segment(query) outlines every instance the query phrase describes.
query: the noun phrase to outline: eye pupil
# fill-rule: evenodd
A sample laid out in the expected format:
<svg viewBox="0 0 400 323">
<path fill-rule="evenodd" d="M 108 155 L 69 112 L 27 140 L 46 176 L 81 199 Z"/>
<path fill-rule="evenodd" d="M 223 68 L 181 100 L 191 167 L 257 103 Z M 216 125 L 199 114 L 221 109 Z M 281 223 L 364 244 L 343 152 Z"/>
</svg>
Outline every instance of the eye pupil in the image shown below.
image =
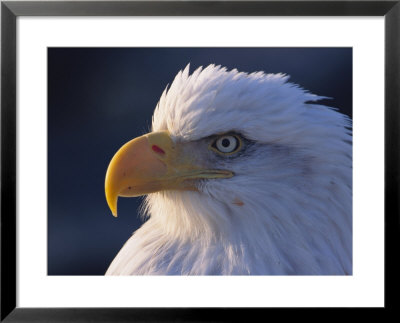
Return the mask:
<svg viewBox="0 0 400 323">
<path fill-rule="evenodd" d="M 225 139 L 222 140 L 222 146 L 225 147 L 229 147 L 230 143 L 230 140 L 225 138 Z"/>
</svg>

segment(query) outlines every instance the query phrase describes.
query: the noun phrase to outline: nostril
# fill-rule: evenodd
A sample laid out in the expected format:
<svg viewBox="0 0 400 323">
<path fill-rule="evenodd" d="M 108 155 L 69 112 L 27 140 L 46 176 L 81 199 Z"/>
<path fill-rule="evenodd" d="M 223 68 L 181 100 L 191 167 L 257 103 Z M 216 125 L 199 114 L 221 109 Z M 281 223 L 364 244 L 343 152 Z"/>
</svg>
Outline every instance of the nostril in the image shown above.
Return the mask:
<svg viewBox="0 0 400 323">
<path fill-rule="evenodd" d="M 152 150 L 157 153 L 161 154 L 165 154 L 165 151 L 158 146 L 156 145 L 152 145 Z"/>
</svg>

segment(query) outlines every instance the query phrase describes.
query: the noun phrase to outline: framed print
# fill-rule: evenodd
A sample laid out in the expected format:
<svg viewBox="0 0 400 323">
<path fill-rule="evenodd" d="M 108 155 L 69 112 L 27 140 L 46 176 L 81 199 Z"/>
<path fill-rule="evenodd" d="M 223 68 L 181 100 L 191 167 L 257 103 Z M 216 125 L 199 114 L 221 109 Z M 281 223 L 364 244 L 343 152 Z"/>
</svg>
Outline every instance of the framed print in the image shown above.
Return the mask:
<svg viewBox="0 0 400 323">
<path fill-rule="evenodd" d="M 238 309 L 249 315 L 275 308 L 364 308 L 391 309 L 395 304 L 390 295 L 397 283 L 393 265 L 398 244 L 398 207 L 397 203 L 399 76 L 399 1 L 351 1 L 273 2 L 210 1 L 37 2 L 3 1 L 2 7 L 1 157 L 1 319 L 5 321 L 171 321 L 234 320 Z"/>
</svg>

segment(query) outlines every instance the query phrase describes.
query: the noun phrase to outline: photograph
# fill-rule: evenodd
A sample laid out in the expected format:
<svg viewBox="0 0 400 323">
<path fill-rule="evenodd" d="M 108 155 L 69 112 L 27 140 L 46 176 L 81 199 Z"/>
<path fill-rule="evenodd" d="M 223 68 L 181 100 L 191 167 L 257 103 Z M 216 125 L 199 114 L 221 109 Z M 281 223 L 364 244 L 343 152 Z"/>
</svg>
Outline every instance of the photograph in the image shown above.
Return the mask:
<svg viewBox="0 0 400 323">
<path fill-rule="evenodd" d="M 47 47 L 47 165 L 48 169 L 47 260 L 47 276 L 210 275 L 353 275 L 353 147 L 352 142 L 353 80 L 353 47 Z"/>
</svg>

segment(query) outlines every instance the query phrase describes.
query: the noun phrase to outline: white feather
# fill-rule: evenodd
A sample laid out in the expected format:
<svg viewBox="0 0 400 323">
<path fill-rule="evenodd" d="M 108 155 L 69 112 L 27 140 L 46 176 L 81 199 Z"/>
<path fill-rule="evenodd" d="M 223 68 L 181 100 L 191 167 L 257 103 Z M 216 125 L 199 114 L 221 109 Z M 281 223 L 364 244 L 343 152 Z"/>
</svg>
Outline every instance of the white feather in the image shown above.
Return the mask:
<svg viewBox="0 0 400 323">
<path fill-rule="evenodd" d="M 162 94 L 153 116 L 153 131 L 168 130 L 176 142 L 195 142 L 210 135 L 234 131 L 257 143 L 244 156 L 221 162 L 220 167 L 228 166 L 236 175 L 229 179 L 203 181 L 199 183 L 199 192 L 166 191 L 150 194 L 146 198 L 145 212 L 149 219 L 125 244 L 107 271 L 108 275 L 159 274 L 195 275 L 232 274 L 269 275 L 333 275 L 352 274 L 352 167 L 351 122 L 347 117 L 328 107 L 308 103 L 323 98 L 307 92 L 296 85 L 288 82 L 288 76 L 280 74 L 265 74 L 261 72 L 248 74 L 211 65 L 204 69 L 200 68 L 189 75 L 189 66 L 177 74 L 170 88 Z"/>
</svg>

